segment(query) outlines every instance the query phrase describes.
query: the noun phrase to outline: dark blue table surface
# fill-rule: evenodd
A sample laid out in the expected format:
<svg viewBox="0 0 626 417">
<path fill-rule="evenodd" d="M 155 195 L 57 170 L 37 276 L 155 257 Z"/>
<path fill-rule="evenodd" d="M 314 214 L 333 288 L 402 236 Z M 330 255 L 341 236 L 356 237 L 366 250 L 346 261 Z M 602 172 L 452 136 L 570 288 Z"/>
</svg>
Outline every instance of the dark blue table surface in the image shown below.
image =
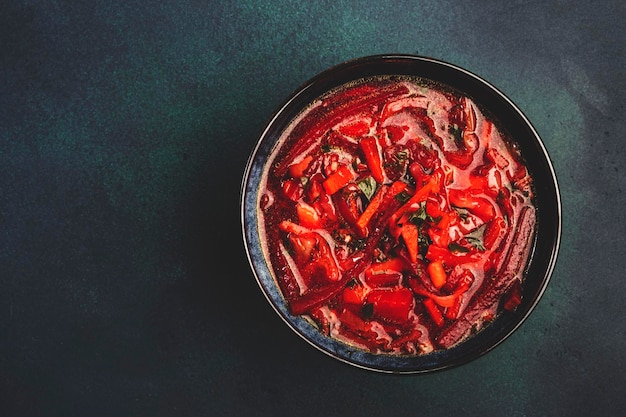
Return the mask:
<svg viewBox="0 0 626 417">
<path fill-rule="evenodd" d="M 138 1 L 39 2 L 6 0 L 0 7 L 0 416 L 344 416 L 348 415 L 617 416 L 626 411 L 626 278 L 625 118 L 626 8 L 623 2 L 518 2 L 329 1 L 319 2 Z M 245 257 L 240 228 L 239 190 L 246 161 L 265 122 L 291 91 L 320 71 L 349 59 L 378 53 L 412 53 L 449 61 L 484 77 L 510 97 L 534 123 L 553 161 L 562 193 L 563 229 L 561 250 L 552 281 L 534 313 L 511 338 L 484 357 L 458 368 L 429 375 L 400 376 L 382 375 L 354 368 L 325 356 L 291 333 L 262 297 Z"/>
</svg>

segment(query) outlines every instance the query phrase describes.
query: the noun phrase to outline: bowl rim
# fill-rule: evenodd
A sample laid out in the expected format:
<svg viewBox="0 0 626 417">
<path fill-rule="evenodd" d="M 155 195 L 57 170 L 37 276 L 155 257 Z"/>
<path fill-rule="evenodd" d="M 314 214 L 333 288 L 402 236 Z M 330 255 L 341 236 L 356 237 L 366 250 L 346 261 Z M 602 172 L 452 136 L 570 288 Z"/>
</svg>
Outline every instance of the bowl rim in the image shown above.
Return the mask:
<svg viewBox="0 0 626 417">
<path fill-rule="evenodd" d="M 247 161 L 240 188 L 241 224 L 245 252 L 256 281 L 261 291 L 274 310 L 290 329 L 315 348 L 344 363 L 360 368 L 383 373 L 404 374 L 424 373 L 449 369 L 472 361 L 486 354 L 509 338 L 526 320 L 540 301 L 550 281 L 556 265 L 562 233 L 562 209 L 560 192 L 554 166 L 543 141 L 528 118 L 512 100 L 487 80 L 460 66 L 438 59 L 419 55 L 405 54 L 378 54 L 351 59 L 330 67 L 314 76 L 295 89 L 273 113 L 265 124 Z M 469 96 L 464 87 L 440 78 L 455 77 L 472 85 L 472 90 L 481 91 L 486 94 L 477 104 L 482 106 L 484 101 L 495 100 L 507 107 L 494 113 L 506 113 L 527 130 L 516 136 L 510 131 L 513 140 L 519 144 L 524 158 L 533 157 L 533 163 L 541 165 L 537 170 L 543 173 L 540 193 L 551 200 L 537 198 L 538 212 L 538 221 L 530 254 L 524 274 L 527 281 L 532 266 L 537 265 L 537 256 L 544 256 L 537 272 L 541 275 L 533 287 L 530 302 L 524 303 L 512 314 L 501 314 L 478 333 L 454 347 L 424 355 L 377 354 L 364 351 L 322 334 L 313 325 L 307 317 L 291 315 L 260 247 L 256 214 L 258 189 L 252 180 L 255 175 L 261 175 L 265 163 L 259 163 L 269 156 L 282 131 L 302 108 L 298 103 L 302 102 L 305 106 L 330 89 L 344 84 L 349 81 L 375 75 L 397 75 L 400 67 L 412 72 L 408 75 L 431 79 L 450 86 Z M 535 149 L 525 149 L 519 141 L 522 136 L 532 144 Z M 548 226 L 540 222 L 539 216 L 545 216 Z M 544 234 L 548 234 L 549 243 L 541 240 Z M 537 254 L 537 244 L 546 252 Z M 376 71 L 380 67 L 385 67 L 386 71 Z M 427 74 L 414 73 L 419 70 Z"/>
</svg>

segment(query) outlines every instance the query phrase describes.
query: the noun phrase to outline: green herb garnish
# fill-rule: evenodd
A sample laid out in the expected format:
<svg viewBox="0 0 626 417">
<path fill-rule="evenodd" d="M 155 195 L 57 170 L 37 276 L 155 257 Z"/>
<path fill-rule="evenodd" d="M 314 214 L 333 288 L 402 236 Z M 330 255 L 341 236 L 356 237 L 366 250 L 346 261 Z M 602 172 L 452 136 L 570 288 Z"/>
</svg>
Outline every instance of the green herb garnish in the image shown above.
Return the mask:
<svg viewBox="0 0 626 417">
<path fill-rule="evenodd" d="M 484 242 L 484 234 L 486 227 L 485 223 L 465 236 L 467 242 L 480 251 L 485 251 Z"/>
<path fill-rule="evenodd" d="M 411 194 L 405 190 L 396 195 L 395 197 L 399 202 L 404 203 L 408 201 L 411 197 Z"/>
<path fill-rule="evenodd" d="M 368 200 L 372 200 L 371 199 L 375 193 L 377 188 L 377 184 L 373 177 L 369 176 L 362 180 L 357 183 L 357 185 L 359 188 L 364 194 Z"/>
<path fill-rule="evenodd" d="M 457 243 L 453 242 L 448 244 L 448 249 L 452 252 L 466 253 L 469 252 L 469 249 Z"/>
</svg>

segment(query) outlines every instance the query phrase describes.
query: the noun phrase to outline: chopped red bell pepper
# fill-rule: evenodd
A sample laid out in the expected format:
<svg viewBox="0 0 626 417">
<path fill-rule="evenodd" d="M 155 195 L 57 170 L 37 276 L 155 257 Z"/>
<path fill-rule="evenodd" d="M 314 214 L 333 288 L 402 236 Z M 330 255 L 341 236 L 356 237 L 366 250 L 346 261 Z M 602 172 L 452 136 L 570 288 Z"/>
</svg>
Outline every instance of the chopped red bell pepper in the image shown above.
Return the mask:
<svg viewBox="0 0 626 417">
<path fill-rule="evenodd" d="M 309 233 L 299 234 L 293 234 L 293 233 L 289 235 L 289 239 L 292 244 L 294 251 L 295 256 L 297 264 L 303 264 L 311 260 L 311 255 L 317 243 L 317 239 Z"/>
<path fill-rule="evenodd" d="M 429 196 L 426 201 L 425 209 L 427 214 L 434 219 L 439 218 L 443 218 L 443 216 L 449 214 L 440 206 L 446 202 L 440 201 L 441 196 Z"/>
<path fill-rule="evenodd" d="M 316 209 L 302 201 L 301 201 L 296 204 L 296 212 L 298 216 L 298 220 L 300 225 L 310 228 L 319 228 L 323 226 L 323 221 Z"/>
<path fill-rule="evenodd" d="M 409 317 L 409 312 L 413 309 L 414 301 L 413 293 L 408 288 L 400 288 L 391 290 L 383 289 L 372 290 L 367 297 L 367 303 L 373 304 L 373 315 L 381 319 L 387 320 L 394 323 L 400 323 L 408 321 Z"/>
<path fill-rule="evenodd" d="M 334 194 L 350 182 L 354 178 L 354 174 L 347 165 L 340 165 L 336 171 L 331 174 L 326 178 L 322 184 L 326 192 L 330 195 Z"/>
<path fill-rule="evenodd" d="M 374 263 L 366 270 L 366 274 L 374 274 L 388 272 L 402 272 L 408 269 L 406 262 L 403 258 L 399 257 L 393 257 L 395 258 L 390 258 L 382 262 Z"/>
<path fill-rule="evenodd" d="M 388 198 L 395 198 L 401 193 L 406 190 L 407 186 L 408 185 L 404 182 L 398 180 L 393 182 L 389 189 L 387 194 Z"/>
<path fill-rule="evenodd" d="M 343 290 L 342 295 L 342 299 L 344 303 L 362 305 L 365 301 L 365 299 L 367 292 L 364 286 L 358 285 L 354 285 L 352 286 L 348 286 Z"/>
</svg>

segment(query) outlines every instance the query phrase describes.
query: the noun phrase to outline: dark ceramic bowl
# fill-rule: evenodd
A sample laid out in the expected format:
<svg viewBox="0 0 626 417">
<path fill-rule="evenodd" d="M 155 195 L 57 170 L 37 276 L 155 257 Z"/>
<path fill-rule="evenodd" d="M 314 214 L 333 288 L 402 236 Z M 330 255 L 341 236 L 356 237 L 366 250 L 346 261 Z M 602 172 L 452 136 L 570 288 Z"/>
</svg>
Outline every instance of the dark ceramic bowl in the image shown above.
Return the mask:
<svg viewBox="0 0 626 417">
<path fill-rule="evenodd" d="M 561 209 L 559 191 L 554 171 L 543 143 L 529 121 L 515 104 L 496 88 L 478 76 L 455 65 L 429 58 L 407 55 L 377 55 L 349 61 L 329 69 L 311 79 L 294 92 L 271 118 L 260 136 L 247 164 L 241 189 L 242 229 L 246 249 L 252 270 L 264 295 L 278 314 L 290 328 L 316 348 L 339 360 L 362 368 L 389 373 L 421 373 L 449 368 L 463 364 L 482 356 L 501 343 L 519 327 L 534 309 L 547 286 L 556 262 L 561 230 Z M 537 228 L 526 269 L 522 302 L 513 312 L 504 312 L 478 333 L 452 348 L 423 355 L 404 355 L 374 354 L 346 344 L 322 334 L 306 317 L 291 315 L 262 249 L 258 227 L 259 183 L 267 160 L 283 131 L 300 111 L 321 95 L 352 80 L 379 75 L 403 75 L 416 76 L 450 86 L 472 99 L 500 122 L 519 146 L 530 174 L 535 180 Z"/>
</svg>

